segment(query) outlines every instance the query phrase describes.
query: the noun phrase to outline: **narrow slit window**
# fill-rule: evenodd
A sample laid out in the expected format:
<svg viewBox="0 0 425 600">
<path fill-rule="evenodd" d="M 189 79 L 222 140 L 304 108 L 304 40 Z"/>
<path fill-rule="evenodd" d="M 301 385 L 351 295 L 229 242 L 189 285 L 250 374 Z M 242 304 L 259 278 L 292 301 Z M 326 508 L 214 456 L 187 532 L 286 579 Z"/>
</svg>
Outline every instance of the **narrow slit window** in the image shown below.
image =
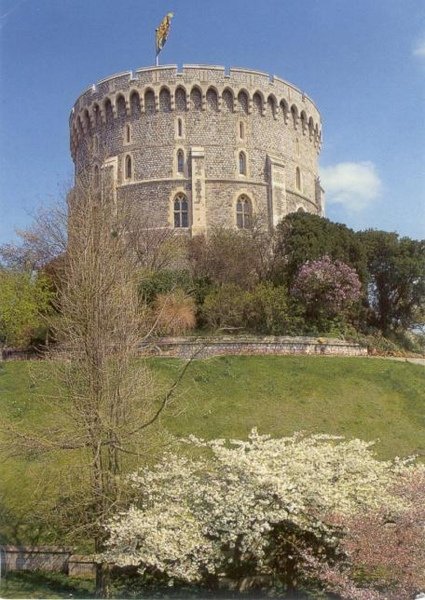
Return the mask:
<svg viewBox="0 0 425 600">
<path fill-rule="evenodd" d="M 179 118 L 177 124 L 177 133 L 178 137 L 182 137 L 183 135 L 183 128 L 182 119 Z"/>
<path fill-rule="evenodd" d="M 245 131 L 244 124 L 243 122 L 240 122 L 239 127 L 239 135 L 240 139 L 244 139 L 245 135 Z"/>
<path fill-rule="evenodd" d="M 181 150 L 179 150 L 177 154 L 177 170 L 180 174 L 184 173 L 184 152 Z"/>
<path fill-rule="evenodd" d="M 301 173 L 299 167 L 297 167 L 296 170 L 296 188 L 297 190 L 301 190 Z"/>
<path fill-rule="evenodd" d="M 247 169 L 246 160 L 246 156 L 244 152 L 240 152 L 239 155 L 239 173 L 242 175 L 246 175 Z"/>
<path fill-rule="evenodd" d="M 130 143 L 131 141 L 131 130 L 130 125 L 127 124 L 126 129 L 126 143 Z"/>
<path fill-rule="evenodd" d="M 132 165 L 132 161 L 131 156 L 127 156 L 125 160 L 125 178 L 128 180 L 132 179 L 133 173 Z"/>
</svg>

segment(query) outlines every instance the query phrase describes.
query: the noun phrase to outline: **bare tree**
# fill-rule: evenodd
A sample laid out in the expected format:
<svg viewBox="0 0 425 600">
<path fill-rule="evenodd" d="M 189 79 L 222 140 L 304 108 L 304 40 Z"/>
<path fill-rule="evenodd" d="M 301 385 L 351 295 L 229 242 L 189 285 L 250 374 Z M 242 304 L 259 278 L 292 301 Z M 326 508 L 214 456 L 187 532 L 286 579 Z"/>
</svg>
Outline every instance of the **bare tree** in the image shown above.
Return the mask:
<svg viewBox="0 0 425 600">
<path fill-rule="evenodd" d="M 65 253 L 67 245 L 67 203 L 64 196 L 62 199 L 50 206 L 43 206 L 38 208 L 33 217 L 33 222 L 31 226 L 25 229 L 18 229 L 16 232 L 20 242 L 13 244 L 5 244 L 0 246 L 0 260 L 5 266 L 19 270 L 32 271 L 41 269 Z"/>
<path fill-rule="evenodd" d="M 176 235 L 175 230 L 167 227 L 155 227 L 154 224 L 147 221 L 141 222 L 136 210 L 130 208 L 126 210 L 126 240 L 130 251 L 133 251 L 138 262 L 139 266 L 151 272 L 172 267 L 177 265 L 183 260 L 186 249 L 186 239 L 182 236 Z"/>
<path fill-rule="evenodd" d="M 58 383 L 58 391 L 45 400 L 56 419 L 38 430 L 25 431 L 7 422 L 4 427 L 10 436 L 5 448 L 14 453 L 38 454 L 77 451 L 79 463 L 78 473 L 72 472 L 62 480 L 66 491 L 55 508 L 55 519 L 62 519 L 62 525 L 84 533 L 93 540 L 95 553 L 102 552 L 104 539 L 103 522 L 119 507 L 125 489 L 121 477 L 134 462 L 143 463 L 143 440 L 148 429 L 158 418 L 171 398 L 189 363 L 181 370 L 173 385 L 159 394 L 143 361 L 138 357 L 141 340 L 147 333 L 137 294 L 138 272 L 136 257 L 125 241 L 125 217 L 104 185 L 102 190 L 80 178 L 69 197 L 68 242 L 59 297 L 60 316 L 54 324 L 57 344 L 51 356 Z M 100 563 L 97 567 L 96 582 L 96 597 L 108 597 L 108 565 Z"/>
</svg>

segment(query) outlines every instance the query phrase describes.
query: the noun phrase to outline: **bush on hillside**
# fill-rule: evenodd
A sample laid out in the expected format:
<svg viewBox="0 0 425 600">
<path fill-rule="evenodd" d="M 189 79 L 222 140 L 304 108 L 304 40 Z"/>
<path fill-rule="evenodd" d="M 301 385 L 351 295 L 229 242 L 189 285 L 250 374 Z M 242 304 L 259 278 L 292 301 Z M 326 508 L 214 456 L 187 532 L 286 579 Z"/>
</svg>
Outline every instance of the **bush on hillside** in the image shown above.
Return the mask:
<svg viewBox="0 0 425 600">
<path fill-rule="evenodd" d="M 229 283 L 215 288 L 205 297 L 201 310 L 201 318 L 208 328 L 215 330 L 224 329 L 245 329 L 246 325 L 245 314 L 245 309 L 247 301 L 247 292 L 234 284 Z"/>
<path fill-rule="evenodd" d="M 177 289 L 167 293 L 158 294 L 154 304 L 154 319 L 158 332 L 165 335 L 180 335 L 186 333 L 194 328 L 196 324 L 196 309 L 194 299 L 182 289 Z"/>
</svg>

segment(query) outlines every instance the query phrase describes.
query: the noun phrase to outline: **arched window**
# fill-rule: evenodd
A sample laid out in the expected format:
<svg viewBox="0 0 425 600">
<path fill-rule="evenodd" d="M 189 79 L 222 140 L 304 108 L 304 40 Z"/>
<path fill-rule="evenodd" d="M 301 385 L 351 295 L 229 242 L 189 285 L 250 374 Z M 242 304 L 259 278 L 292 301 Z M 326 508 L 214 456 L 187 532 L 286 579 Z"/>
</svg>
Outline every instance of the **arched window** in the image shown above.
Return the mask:
<svg viewBox="0 0 425 600">
<path fill-rule="evenodd" d="M 179 149 L 177 153 L 177 169 L 178 173 L 183 174 L 184 172 L 184 154 L 183 150 Z"/>
<path fill-rule="evenodd" d="M 178 194 L 174 200 L 174 228 L 186 228 L 189 226 L 188 203 L 185 194 Z"/>
<path fill-rule="evenodd" d="M 306 111 L 302 111 L 300 117 L 302 130 L 303 134 L 305 134 L 307 129 L 307 116 L 305 112 Z"/>
<path fill-rule="evenodd" d="M 297 209 L 297 213 L 303 213 L 305 212 L 304 208 L 300 207 Z"/>
<path fill-rule="evenodd" d="M 126 102 L 124 96 L 120 95 L 119 95 L 116 101 L 116 104 L 117 116 L 121 118 L 125 118 L 126 114 Z"/>
<path fill-rule="evenodd" d="M 140 114 L 140 97 L 137 91 L 132 91 L 130 97 L 130 99 L 131 115 L 134 116 L 138 117 Z"/>
<path fill-rule="evenodd" d="M 245 135 L 245 130 L 244 123 L 241 121 L 240 120 L 239 127 L 239 135 L 240 139 L 244 139 Z"/>
<path fill-rule="evenodd" d="M 126 143 L 130 143 L 131 141 L 131 129 L 129 124 L 127 124 L 126 127 L 125 139 Z"/>
<path fill-rule="evenodd" d="M 99 139 L 98 135 L 95 135 L 93 139 L 93 150 L 96 154 L 99 150 Z"/>
<path fill-rule="evenodd" d="M 236 206 L 236 224 L 239 229 L 248 229 L 252 227 L 252 207 L 251 202 L 247 196 L 243 195 L 238 198 Z"/>
<path fill-rule="evenodd" d="M 298 111 L 295 105 L 292 105 L 291 108 L 291 112 L 294 128 L 297 129 L 298 123 Z"/>
<path fill-rule="evenodd" d="M 178 137 L 182 137 L 183 135 L 183 126 L 182 119 L 180 118 L 178 118 L 177 123 L 177 133 Z"/>
<path fill-rule="evenodd" d="M 296 188 L 297 190 L 301 190 L 301 173 L 299 167 L 297 167 L 296 170 Z"/>
<path fill-rule="evenodd" d="M 125 159 L 125 178 L 128 180 L 132 179 L 133 173 L 132 165 L 132 161 L 131 156 L 127 155 Z"/>
<path fill-rule="evenodd" d="M 246 175 L 247 171 L 247 169 L 246 156 L 244 152 L 240 152 L 239 155 L 239 174 L 244 175 Z"/>
<path fill-rule="evenodd" d="M 108 97 L 105 101 L 104 105 L 105 117 L 106 122 L 108 123 L 112 122 L 113 118 L 113 110 L 111 101 Z"/>
</svg>

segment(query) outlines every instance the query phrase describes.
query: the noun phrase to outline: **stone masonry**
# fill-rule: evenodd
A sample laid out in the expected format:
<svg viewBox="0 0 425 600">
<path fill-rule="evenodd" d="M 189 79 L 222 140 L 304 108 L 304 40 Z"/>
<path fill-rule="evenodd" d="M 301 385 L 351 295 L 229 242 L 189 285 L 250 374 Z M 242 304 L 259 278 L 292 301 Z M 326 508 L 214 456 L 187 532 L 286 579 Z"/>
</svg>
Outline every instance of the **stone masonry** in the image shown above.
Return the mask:
<svg viewBox="0 0 425 600">
<path fill-rule="evenodd" d="M 317 164 L 322 138 L 320 115 L 312 100 L 288 82 L 259 72 L 233 68 L 227 71 L 222 67 L 191 65 L 180 70 L 175 66 L 145 68 L 112 76 L 92 86 L 77 99 L 70 116 L 71 151 L 77 176 L 91 173 L 99 183 L 106 172 L 113 173 L 115 200 L 137 210 L 141 228 L 175 227 L 191 234 L 205 233 L 213 226 L 249 228 L 256 222 L 270 230 L 288 213 L 300 210 L 323 215 L 324 205 Z"/>
</svg>

